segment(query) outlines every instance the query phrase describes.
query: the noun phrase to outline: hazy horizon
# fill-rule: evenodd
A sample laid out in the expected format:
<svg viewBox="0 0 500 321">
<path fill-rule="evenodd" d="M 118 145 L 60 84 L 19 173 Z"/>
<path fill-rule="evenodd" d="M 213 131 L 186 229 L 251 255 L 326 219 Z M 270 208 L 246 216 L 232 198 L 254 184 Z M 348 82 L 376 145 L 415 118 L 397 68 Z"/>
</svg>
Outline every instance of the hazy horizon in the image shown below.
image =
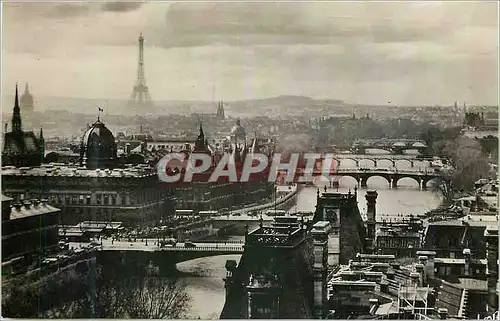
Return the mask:
<svg viewBox="0 0 500 321">
<path fill-rule="evenodd" d="M 273 98 L 283 96 L 300 96 L 321 100 L 341 100 L 348 104 L 397 106 L 450 106 L 455 101 L 472 105 L 498 106 L 498 35 L 497 2 L 464 2 L 360 3 L 331 2 L 325 3 L 83 3 L 10 3 L 3 3 L 3 93 L 12 95 L 17 80 L 22 91 L 27 80 L 35 97 L 51 97 L 108 100 L 128 100 L 135 81 L 137 58 L 137 36 L 143 31 L 145 39 L 145 64 L 146 80 L 154 101 L 236 101 Z"/>
</svg>

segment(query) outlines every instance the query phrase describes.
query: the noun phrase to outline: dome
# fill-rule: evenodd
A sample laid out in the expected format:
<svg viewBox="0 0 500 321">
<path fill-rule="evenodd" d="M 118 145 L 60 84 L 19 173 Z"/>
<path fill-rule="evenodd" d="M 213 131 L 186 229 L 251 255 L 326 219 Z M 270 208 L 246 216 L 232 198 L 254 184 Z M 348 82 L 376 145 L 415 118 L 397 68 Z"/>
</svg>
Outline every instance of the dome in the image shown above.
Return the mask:
<svg viewBox="0 0 500 321">
<path fill-rule="evenodd" d="M 98 119 L 85 133 L 82 138 L 80 152 L 80 161 L 82 165 L 85 165 L 89 168 L 113 168 L 117 159 L 117 145 L 114 137 L 110 130 Z"/>
<path fill-rule="evenodd" d="M 239 118 L 236 121 L 236 125 L 232 128 L 231 132 L 231 136 L 234 138 L 243 140 L 246 139 L 246 132 L 245 128 L 241 125 L 241 122 Z"/>
</svg>

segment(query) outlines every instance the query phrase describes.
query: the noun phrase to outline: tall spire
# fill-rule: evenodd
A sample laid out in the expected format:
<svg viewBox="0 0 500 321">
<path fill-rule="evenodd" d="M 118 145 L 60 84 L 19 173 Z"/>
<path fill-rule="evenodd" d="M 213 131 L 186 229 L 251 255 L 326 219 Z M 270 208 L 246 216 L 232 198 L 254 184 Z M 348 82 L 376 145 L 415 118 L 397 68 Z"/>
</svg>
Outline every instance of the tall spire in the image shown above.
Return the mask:
<svg viewBox="0 0 500 321">
<path fill-rule="evenodd" d="M 199 137 L 203 139 L 204 139 L 204 134 L 202 124 L 202 122 L 200 122 L 199 127 Z"/>
<path fill-rule="evenodd" d="M 44 159 L 45 147 L 45 143 L 43 135 L 43 130 L 42 126 L 40 126 L 39 143 L 39 147 L 41 158 L 42 163 Z"/>
<path fill-rule="evenodd" d="M 206 147 L 206 142 L 201 121 L 200 120 L 199 134 L 195 143 L 195 150 L 199 151 L 200 150 L 205 150 L 207 146 Z"/>
<path fill-rule="evenodd" d="M 24 91 L 25 94 L 29 94 L 29 89 L 28 82 L 26 82 L 25 87 L 25 93 Z"/>
<path fill-rule="evenodd" d="M 18 85 L 16 82 L 15 97 L 15 101 L 13 110 L 12 125 L 12 132 L 21 132 L 22 130 L 21 117 L 19 103 L 18 89 Z"/>
<path fill-rule="evenodd" d="M 132 106 L 135 108 L 149 107 L 153 105 L 149 91 L 148 86 L 146 85 L 144 65 L 144 37 L 141 31 L 138 41 L 138 57 L 137 68 L 136 83 L 134 87 L 127 106 Z"/>
</svg>

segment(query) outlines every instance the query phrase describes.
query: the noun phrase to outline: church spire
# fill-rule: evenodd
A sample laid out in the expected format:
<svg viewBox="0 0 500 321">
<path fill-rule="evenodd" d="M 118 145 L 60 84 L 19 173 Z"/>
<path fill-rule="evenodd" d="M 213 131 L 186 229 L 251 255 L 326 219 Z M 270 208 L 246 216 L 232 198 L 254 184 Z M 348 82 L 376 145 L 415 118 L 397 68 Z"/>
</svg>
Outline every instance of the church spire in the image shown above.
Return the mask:
<svg viewBox="0 0 500 321">
<path fill-rule="evenodd" d="M 18 89 L 18 85 L 16 82 L 15 97 L 15 101 L 13 110 L 12 125 L 12 132 L 21 132 L 22 130 L 21 117 L 19 103 Z"/>
<path fill-rule="evenodd" d="M 45 143 L 43 135 L 43 130 L 42 126 L 40 126 L 39 143 L 39 147 L 41 158 L 42 163 L 43 163 L 45 151 Z"/>
<path fill-rule="evenodd" d="M 25 85 L 25 89 L 24 93 L 28 95 L 29 93 L 29 86 L 27 81 Z"/>
<path fill-rule="evenodd" d="M 195 148 L 197 151 L 201 150 L 205 150 L 207 146 L 206 147 L 206 142 L 202 125 L 202 121 L 201 123 L 200 121 L 199 134 L 195 143 Z"/>
</svg>

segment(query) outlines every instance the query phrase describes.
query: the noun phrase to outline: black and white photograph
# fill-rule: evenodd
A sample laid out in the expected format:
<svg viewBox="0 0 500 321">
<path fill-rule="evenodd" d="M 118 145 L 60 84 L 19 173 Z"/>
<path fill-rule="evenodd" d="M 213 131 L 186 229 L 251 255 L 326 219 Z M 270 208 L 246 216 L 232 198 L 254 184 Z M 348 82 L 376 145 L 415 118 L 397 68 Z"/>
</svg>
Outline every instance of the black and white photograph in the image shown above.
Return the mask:
<svg viewBox="0 0 500 321">
<path fill-rule="evenodd" d="M 499 1 L 94 1 L 1 1 L 1 140 L 1 317 L 11 319 L 247 319 L 500 320 L 498 180 Z"/>
</svg>

